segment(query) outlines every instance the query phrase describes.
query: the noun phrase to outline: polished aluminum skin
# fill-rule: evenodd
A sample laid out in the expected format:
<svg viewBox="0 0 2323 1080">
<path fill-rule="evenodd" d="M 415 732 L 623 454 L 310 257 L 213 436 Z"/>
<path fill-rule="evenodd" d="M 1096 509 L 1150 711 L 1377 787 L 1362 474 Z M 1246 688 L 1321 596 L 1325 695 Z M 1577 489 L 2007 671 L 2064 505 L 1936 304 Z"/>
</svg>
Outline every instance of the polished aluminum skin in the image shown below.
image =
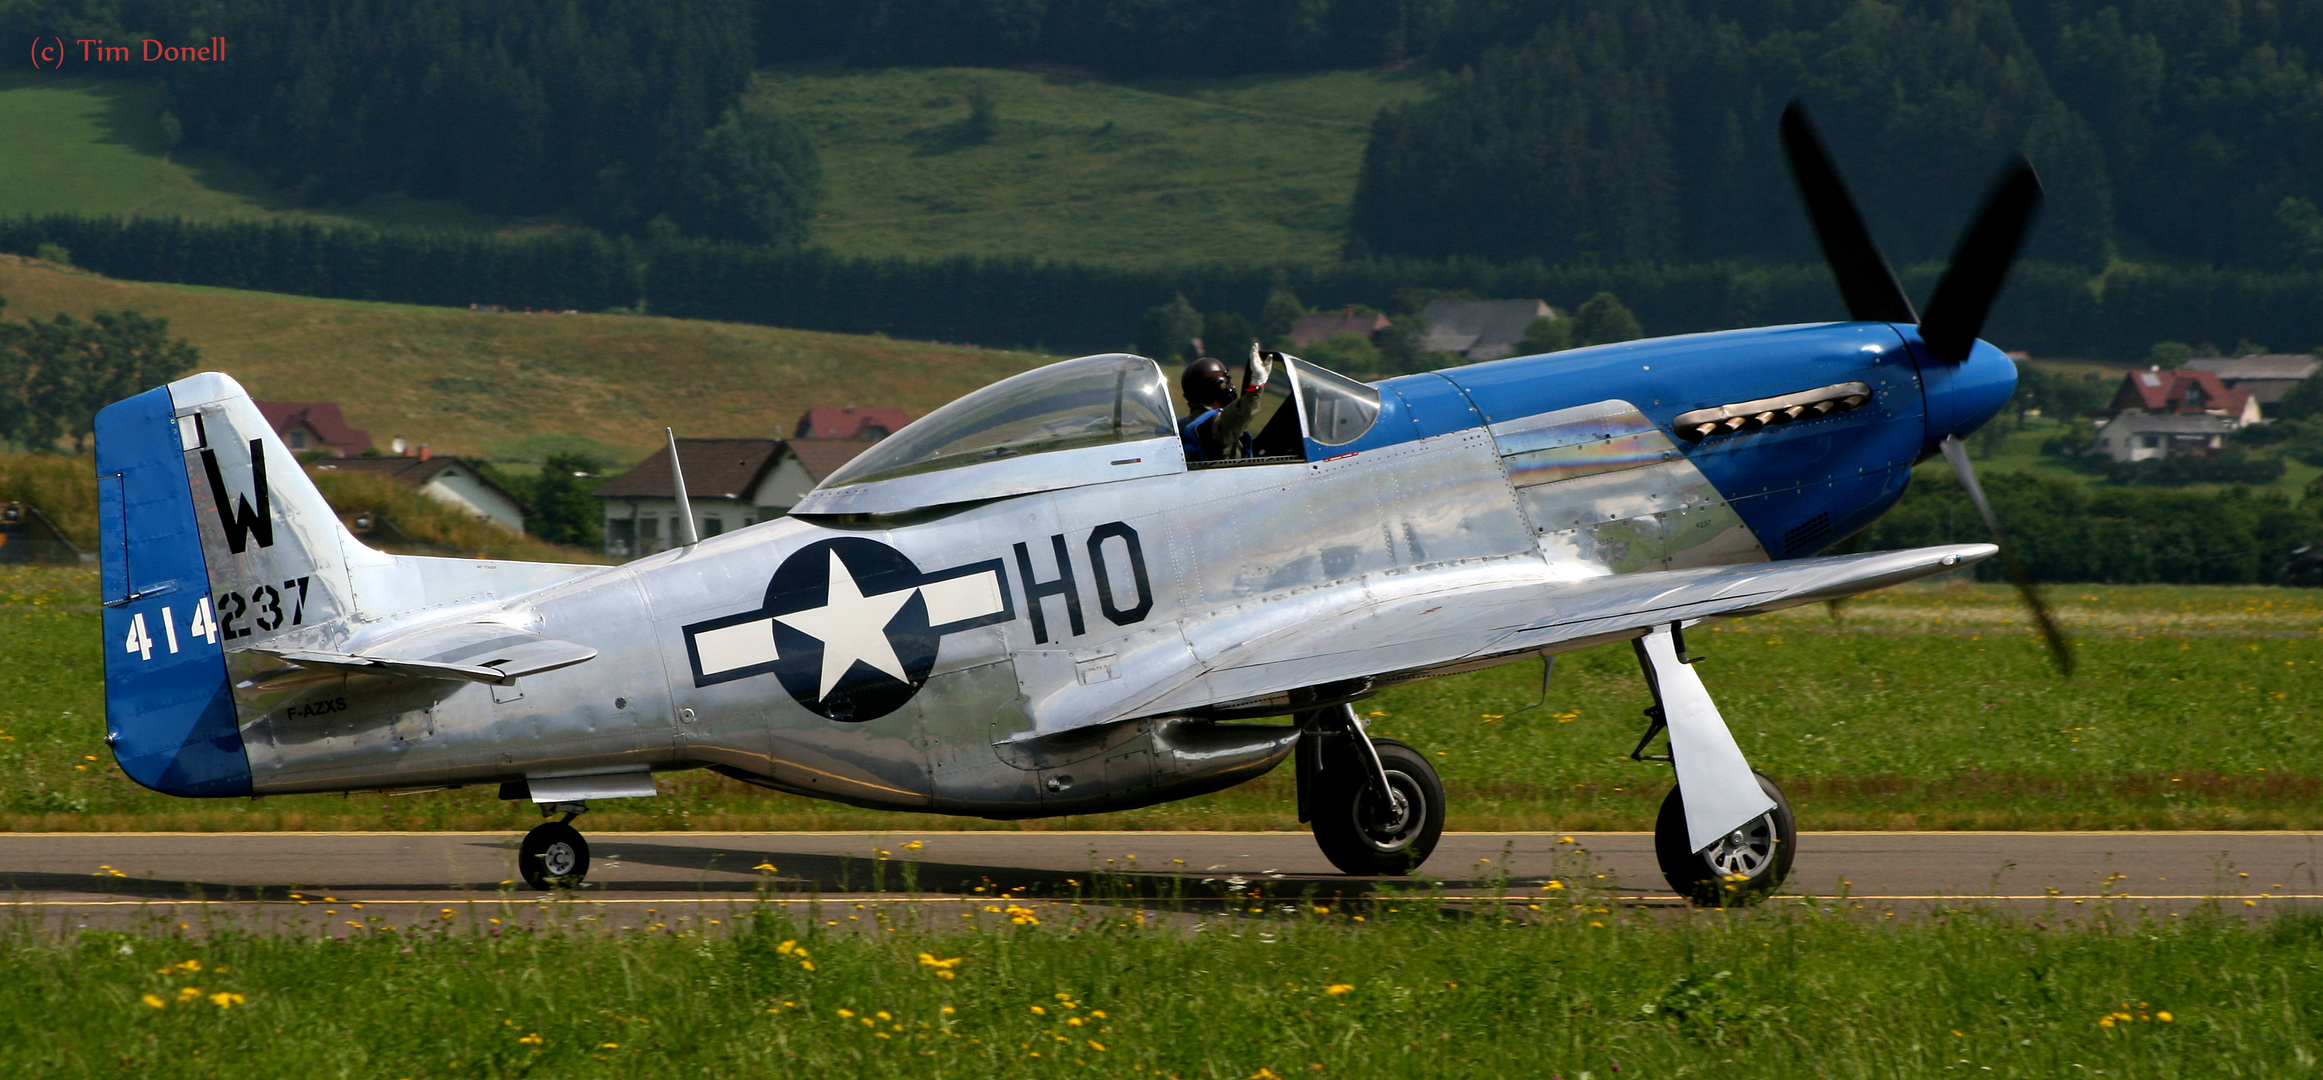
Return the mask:
<svg viewBox="0 0 2323 1080">
<path fill-rule="evenodd" d="M 225 647 L 254 794 L 526 782 L 537 799 L 650 791 L 650 772 L 707 767 L 766 787 L 865 806 L 1008 818 L 1122 809 L 1213 791 L 1268 772 L 1293 750 L 1296 726 L 1237 721 L 1361 696 L 1376 686 L 1865 591 L 1981 559 L 1994 549 L 1977 545 L 1774 562 L 1728 500 L 1637 405 L 1618 397 L 1373 445 L 1365 437 L 1383 414 L 1380 390 L 1291 360 L 1289 422 L 1304 456 L 1192 468 L 1172 427 L 1166 378 L 1153 360 L 1117 354 L 1071 360 L 996 384 L 905 428 L 781 518 L 612 568 L 398 557 L 371 551 L 345 531 L 233 381 L 210 373 L 171 384 L 189 464 L 209 453 L 232 497 L 255 483 L 249 446 L 264 456 L 277 532 L 266 546 L 236 540 L 224 512 L 201 516 L 211 595 L 249 597 L 304 581 L 300 617 L 243 622 Z M 197 507 L 213 505 L 206 464 L 189 466 Z"/>
</svg>

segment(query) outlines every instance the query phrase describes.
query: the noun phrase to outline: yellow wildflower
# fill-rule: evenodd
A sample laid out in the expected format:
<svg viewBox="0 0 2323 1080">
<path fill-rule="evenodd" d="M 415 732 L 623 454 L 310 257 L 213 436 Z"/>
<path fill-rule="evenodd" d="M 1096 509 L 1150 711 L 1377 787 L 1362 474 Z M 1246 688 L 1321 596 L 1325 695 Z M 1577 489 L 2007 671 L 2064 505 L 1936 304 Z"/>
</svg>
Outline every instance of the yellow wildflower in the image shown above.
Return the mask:
<svg viewBox="0 0 2323 1080">
<path fill-rule="evenodd" d="M 1324 992 L 1331 996 L 1341 996 L 1351 992 L 1354 988 L 1353 984 L 1335 983 L 1324 987 Z"/>
<path fill-rule="evenodd" d="M 149 992 L 142 995 L 141 1000 L 143 1004 L 155 1009 L 163 1009 L 167 1007 L 168 1002 L 155 994 Z"/>
<path fill-rule="evenodd" d="M 245 1003 L 246 999 L 242 994 L 230 992 L 219 992 L 209 995 L 210 1002 L 221 1009 Z"/>
<path fill-rule="evenodd" d="M 188 986 L 181 988 L 178 994 L 179 1003 L 189 1003 L 199 999 L 203 993 L 198 987 Z"/>
<path fill-rule="evenodd" d="M 524 1045 L 537 1046 L 541 1045 L 545 1042 L 544 1038 L 537 1033 L 529 1033 L 517 1039 L 519 1043 Z"/>
</svg>

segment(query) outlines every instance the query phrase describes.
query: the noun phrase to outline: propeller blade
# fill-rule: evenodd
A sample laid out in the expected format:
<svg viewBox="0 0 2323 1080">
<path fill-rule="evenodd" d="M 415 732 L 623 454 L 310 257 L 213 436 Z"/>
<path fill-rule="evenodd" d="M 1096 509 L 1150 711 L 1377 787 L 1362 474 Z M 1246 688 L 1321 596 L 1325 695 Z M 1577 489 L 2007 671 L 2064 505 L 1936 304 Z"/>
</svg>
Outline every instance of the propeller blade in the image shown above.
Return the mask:
<svg viewBox="0 0 2323 1080">
<path fill-rule="evenodd" d="M 2030 164 L 2020 155 L 2002 169 L 1970 229 L 1964 234 L 1945 275 L 1931 299 L 1926 319 L 1921 324 L 1922 339 L 1930 355 L 1950 363 L 1964 363 L 1979 335 L 2042 198 L 2042 185 Z"/>
<path fill-rule="evenodd" d="M 1781 132 L 1790 167 L 1826 258 L 1853 320 L 1912 324 L 1921 321 L 1887 261 L 1878 248 L 1801 101 L 1794 100 L 1786 106 L 1781 119 Z"/>
<path fill-rule="evenodd" d="M 1999 549 L 2005 571 L 2019 592 L 2036 623 L 2061 674 L 2070 676 L 2074 668 L 2074 657 L 2069 643 L 2051 614 L 2036 585 L 2008 542 L 1997 516 L 1981 488 L 1967 454 L 1965 445 L 1958 436 L 1947 436 L 1940 444 L 1943 454 L 1954 470 Z"/>
</svg>

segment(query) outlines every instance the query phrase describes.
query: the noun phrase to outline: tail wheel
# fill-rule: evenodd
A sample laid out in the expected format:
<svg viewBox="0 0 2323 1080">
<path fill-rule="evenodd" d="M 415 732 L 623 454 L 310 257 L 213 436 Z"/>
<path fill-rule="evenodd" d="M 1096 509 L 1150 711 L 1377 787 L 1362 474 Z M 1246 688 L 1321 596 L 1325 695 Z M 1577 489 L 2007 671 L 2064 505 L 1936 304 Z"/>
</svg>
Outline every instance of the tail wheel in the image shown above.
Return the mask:
<svg viewBox="0 0 2323 1080">
<path fill-rule="evenodd" d="M 1322 852 L 1341 872 L 1361 876 L 1400 875 L 1414 870 L 1428 858 L 1439 839 L 1445 822 L 1445 800 L 1440 779 L 1423 754 L 1395 740 L 1373 739 L 1390 787 L 1384 798 L 1367 764 L 1329 770 L 1334 782 L 1317 796 L 1311 829 Z"/>
<path fill-rule="evenodd" d="M 537 826 L 527 833 L 520 844 L 518 859 L 520 874 L 530 887 L 541 890 L 578 887 L 586 876 L 590 863 L 589 845 L 578 831 L 562 821 L 550 821 Z"/>
<path fill-rule="evenodd" d="M 1767 776 L 1753 772 L 1761 788 L 1775 803 L 1774 809 L 1736 829 L 1698 853 L 1691 848 L 1681 789 L 1672 788 L 1660 810 L 1655 829 L 1655 844 L 1658 863 L 1671 888 L 1698 906 L 1742 906 L 1757 903 L 1778 888 L 1789 874 L 1795 852 L 1795 820 L 1786 798 Z"/>
</svg>

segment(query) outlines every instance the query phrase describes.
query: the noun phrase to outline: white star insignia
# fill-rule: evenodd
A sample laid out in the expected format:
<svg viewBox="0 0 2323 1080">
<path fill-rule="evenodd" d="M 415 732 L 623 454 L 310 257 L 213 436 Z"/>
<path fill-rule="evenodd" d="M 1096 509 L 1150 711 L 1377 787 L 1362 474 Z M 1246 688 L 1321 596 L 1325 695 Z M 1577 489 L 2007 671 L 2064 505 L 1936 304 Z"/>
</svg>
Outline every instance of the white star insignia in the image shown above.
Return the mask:
<svg viewBox="0 0 2323 1080">
<path fill-rule="evenodd" d="M 829 554 L 826 602 L 824 606 L 775 617 L 780 622 L 823 642 L 819 700 L 827 699 L 853 664 L 859 661 L 902 682 L 910 681 L 886 633 L 885 626 L 918 591 L 916 587 L 866 597 L 835 551 Z"/>
</svg>

